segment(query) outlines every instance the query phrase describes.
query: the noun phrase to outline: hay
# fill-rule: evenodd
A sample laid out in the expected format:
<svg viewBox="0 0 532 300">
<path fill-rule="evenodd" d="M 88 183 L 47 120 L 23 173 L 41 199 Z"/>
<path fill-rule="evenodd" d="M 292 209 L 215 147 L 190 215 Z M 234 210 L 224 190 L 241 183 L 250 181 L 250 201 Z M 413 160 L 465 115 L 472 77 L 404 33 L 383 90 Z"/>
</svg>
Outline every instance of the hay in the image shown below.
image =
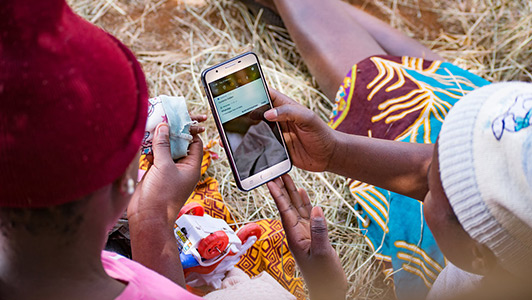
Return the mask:
<svg viewBox="0 0 532 300">
<path fill-rule="evenodd" d="M 244 6 L 229 0 L 69 0 L 75 11 L 119 38 L 135 52 L 143 66 L 150 86 L 150 94 L 182 95 L 188 99 L 189 109 L 194 113 L 208 113 L 209 108 L 198 76 L 203 69 L 247 50 L 253 50 L 259 54 L 268 84 L 308 106 L 325 120 L 331 111 L 331 104 L 318 89 L 285 29 L 266 26 L 248 13 Z M 532 80 L 532 66 L 532 5 L 530 1 L 478 0 L 431 1 L 425 0 L 383 0 L 363 1 L 349 1 L 368 10 L 434 48 L 447 59 L 490 80 Z M 382 283 L 383 277 L 356 225 L 356 215 L 349 203 L 353 203 L 345 179 L 328 173 L 316 174 L 294 169 L 291 173 L 298 185 L 306 189 L 314 203 L 322 206 L 328 219 L 331 239 L 341 258 L 350 283 L 349 297 L 376 299 L 390 294 L 390 289 Z M 220 191 L 235 217 L 242 222 L 255 221 L 266 218 L 278 218 L 278 213 L 266 187 L 261 187 L 249 193 L 240 192 L 235 185 L 223 150 L 219 145 L 212 148 L 221 156 L 211 166 L 207 173 L 220 181 Z M 202 136 L 204 142 L 219 139 L 212 117 L 206 123 L 206 131 Z M 424 26 L 419 26 L 420 19 Z"/>
<path fill-rule="evenodd" d="M 447 60 L 487 79 L 494 82 L 515 80 L 532 81 L 532 2 L 528 1 L 496 0 L 379 0 L 372 1 L 360 0 L 350 0 L 350 2 L 369 9 L 375 14 L 387 20 L 402 31 L 416 38 L 435 50 Z"/>
</svg>

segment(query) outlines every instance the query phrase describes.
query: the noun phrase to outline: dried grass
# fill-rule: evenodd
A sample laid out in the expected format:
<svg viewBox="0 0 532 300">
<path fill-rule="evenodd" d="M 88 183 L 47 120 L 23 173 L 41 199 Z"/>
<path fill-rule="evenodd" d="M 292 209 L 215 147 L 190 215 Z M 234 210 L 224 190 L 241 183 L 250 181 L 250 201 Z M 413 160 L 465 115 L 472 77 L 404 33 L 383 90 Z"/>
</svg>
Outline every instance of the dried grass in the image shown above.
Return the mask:
<svg viewBox="0 0 532 300">
<path fill-rule="evenodd" d="M 70 0 L 73 8 L 85 18 L 109 31 L 134 50 L 143 66 L 150 86 L 150 95 L 167 94 L 185 96 L 189 101 L 189 109 L 194 113 L 207 113 L 208 106 L 198 74 L 205 68 L 247 50 L 253 50 L 260 55 L 266 78 L 270 85 L 309 107 L 325 120 L 330 113 L 331 105 L 318 89 L 285 29 L 266 26 L 248 13 L 245 7 L 230 0 L 92 0 Z M 364 1 L 352 0 L 351 2 L 363 7 L 435 49 L 447 59 L 490 80 L 532 80 L 532 5 L 530 1 L 496 0 L 380 0 Z M 312 200 L 324 208 L 329 225 L 331 239 L 341 258 L 350 283 L 349 297 L 376 299 L 389 295 L 389 289 L 382 281 L 382 276 L 356 225 L 356 215 L 352 208 L 353 201 L 345 179 L 328 173 L 310 173 L 294 169 L 291 173 L 298 185 L 309 191 Z M 275 205 L 264 186 L 249 193 L 240 192 L 235 186 L 224 152 L 218 145 L 213 150 L 220 154 L 220 159 L 214 162 L 207 173 L 220 181 L 220 190 L 233 214 L 242 222 L 279 217 Z M 202 136 L 204 141 L 218 139 L 218 134 L 212 118 L 206 122 L 206 131 Z"/>
</svg>

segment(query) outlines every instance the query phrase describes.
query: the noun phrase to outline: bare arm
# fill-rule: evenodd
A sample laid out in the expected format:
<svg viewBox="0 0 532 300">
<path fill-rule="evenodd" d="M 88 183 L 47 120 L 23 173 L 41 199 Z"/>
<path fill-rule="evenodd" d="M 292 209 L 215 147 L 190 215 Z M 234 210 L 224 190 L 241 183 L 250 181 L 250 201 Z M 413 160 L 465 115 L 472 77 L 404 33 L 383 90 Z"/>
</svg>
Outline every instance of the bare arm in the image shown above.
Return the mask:
<svg viewBox="0 0 532 300">
<path fill-rule="evenodd" d="M 433 150 L 433 145 L 409 143 L 385 140 L 336 132 L 335 151 L 327 167 L 327 171 L 355 179 L 423 201 L 428 190 L 427 177 L 427 170 L 432 158 Z"/>
<path fill-rule="evenodd" d="M 280 178 L 275 179 L 267 184 L 271 194 L 279 210 L 289 247 L 302 274 L 309 291 L 310 300 L 326 300 L 345 299 L 348 287 L 346 276 L 337 253 L 331 245 L 328 237 L 327 224 L 322 210 L 318 207 L 313 208 L 306 192 L 302 189 L 298 189 L 289 175 L 285 174 Z"/>
<path fill-rule="evenodd" d="M 173 225 L 148 214 L 144 214 L 140 216 L 129 217 L 132 257 L 136 261 L 166 277 L 173 281 L 180 286 L 185 287 L 185 281 L 177 244 L 173 232 Z M 158 214 L 154 210 L 153 214 Z"/>
<path fill-rule="evenodd" d="M 415 144 L 384 140 L 341 133 L 330 128 L 310 110 L 277 91 L 271 90 L 270 91 L 275 108 L 265 113 L 265 117 L 271 121 L 279 121 L 292 159 L 295 166 L 310 171 L 328 171 L 384 188 L 422 201 L 428 190 L 427 181 L 427 170 L 432 157 L 432 145 Z"/>
<path fill-rule="evenodd" d="M 168 125 L 158 125 L 153 144 L 153 164 L 137 187 L 128 207 L 128 215 L 130 230 L 132 256 L 134 260 L 155 271 L 184 287 L 185 281 L 177 244 L 173 231 L 174 223 L 180 210 L 194 189 L 200 177 L 200 169 L 203 153 L 203 146 L 200 138 L 196 134 L 204 129 L 190 128 L 195 137 L 189 148 L 189 155 L 176 163 L 172 160 L 170 151 Z M 201 117 L 198 121 L 204 121 L 205 117 Z"/>
</svg>

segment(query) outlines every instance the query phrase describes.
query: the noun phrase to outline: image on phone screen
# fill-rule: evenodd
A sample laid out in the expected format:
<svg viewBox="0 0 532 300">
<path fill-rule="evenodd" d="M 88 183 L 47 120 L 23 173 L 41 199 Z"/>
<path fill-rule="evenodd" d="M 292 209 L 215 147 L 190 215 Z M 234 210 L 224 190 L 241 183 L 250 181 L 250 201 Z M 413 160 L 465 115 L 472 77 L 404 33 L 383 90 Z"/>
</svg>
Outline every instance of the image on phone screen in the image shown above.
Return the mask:
<svg viewBox="0 0 532 300">
<path fill-rule="evenodd" d="M 276 125 L 264 119 L 263 113 L 271 108 L 257 63 L 209 83 L 209 85 L 220 121 L 226 134 L 230 149 L 233 155 L 241 181 L 281 162 L 288 159 L 287 155 L 282 143 L 281 134 Z"/>
</svg>

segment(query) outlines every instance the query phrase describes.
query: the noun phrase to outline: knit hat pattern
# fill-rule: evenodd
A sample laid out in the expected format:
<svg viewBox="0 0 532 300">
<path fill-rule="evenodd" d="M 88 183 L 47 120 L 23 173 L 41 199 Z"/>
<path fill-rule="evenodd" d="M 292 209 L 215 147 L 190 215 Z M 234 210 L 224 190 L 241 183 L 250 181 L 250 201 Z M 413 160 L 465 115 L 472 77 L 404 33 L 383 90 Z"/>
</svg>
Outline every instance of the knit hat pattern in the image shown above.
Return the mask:
<svg viewBox="0 0 532 300">
<path fill-rule="evenodd" d="M 521 277 L 532 274 L 532 262 L 530 258 L 532 246 L 532 127 L 530 123 L 532 112 L 532 84 L 519 82 L 508 82 L 488 85 L 468 94 L 451 109 L 445 120 L 440 133 L 438 150 L 439 154 L 440 174 L 445 193 L 460 223 L 472 238 L 492 250 L 503 268 Z"/>
<path fill-rule="evenodd" d="M 80 198 L 116 180 L 126 169 L 138 152 L 143 135 L 147 114 L 147 86 L 141 67 L 129 49 L 113 37 L 75 14 L 64 0 L 1 0 L 0 8 L 0 207 L 36 208 L 63 204 Z"/>
</svg>

